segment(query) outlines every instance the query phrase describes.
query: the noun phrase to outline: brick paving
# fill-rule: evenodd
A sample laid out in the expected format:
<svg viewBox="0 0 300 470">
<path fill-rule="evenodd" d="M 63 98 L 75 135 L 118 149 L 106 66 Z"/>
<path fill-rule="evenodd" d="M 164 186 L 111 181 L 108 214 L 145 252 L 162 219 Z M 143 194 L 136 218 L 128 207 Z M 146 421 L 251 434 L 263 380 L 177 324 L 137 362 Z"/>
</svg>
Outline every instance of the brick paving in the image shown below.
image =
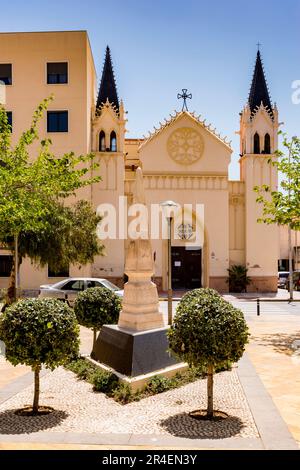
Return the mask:
<svg viewBox="0 0 300 470">
<path fill-rule="evenodd" d="M 41 379 L 41 404 L 52 406 L 56 409 L 51 415 L 36 417 L 22 417 L 14 415 L 14 410 L 31 403 L 32 397 L 32 386 L 29 387 L 5 402 L 0 407 L 0 434 L 8 434 L 15 435 L 19 434 L 67 432 L 88 433 L 111 433 L 115 434 L 122 433 L 168 435 L 193 439 L 258 438 L 258 433 L 235 368 L 230 372 L 225 372 L 215 375 L 215 408 L 224 411 L 230 415 L 228 419 L 217 422 L 198 421 L 189 417 L 188 412 L 196 409 L 205 407 L 206 393 L 206 380 L 201 379 L 194 383 L 126 405 L 122 405 L 100 393 L 94 393 L 90 384 L 86 382 L 78 380 L 72 372 L 60 368 L 49 373 Z"/>
</svg>

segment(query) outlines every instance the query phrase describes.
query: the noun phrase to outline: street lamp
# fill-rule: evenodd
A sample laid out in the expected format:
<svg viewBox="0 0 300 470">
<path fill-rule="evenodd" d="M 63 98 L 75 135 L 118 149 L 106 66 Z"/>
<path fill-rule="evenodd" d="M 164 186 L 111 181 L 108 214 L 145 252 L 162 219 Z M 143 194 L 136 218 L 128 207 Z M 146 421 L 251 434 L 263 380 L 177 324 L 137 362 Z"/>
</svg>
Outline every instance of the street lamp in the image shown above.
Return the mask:
<svg viewBox="0 0 300 470">
<path fill-rule="evenodd" d="M 171 212 L 178 207 L 178 204 L 170 200 L 168 200 L 161 203 L 160 205 L 167 220 L 168 224 L 168 325 L 172 325 L 172 275 L 171 252 L 171 244 L 172 234 L 171 230 L 172 226 L 172 222 L 173 216 L 172 218 Z"/>
<path fill-rule="evenodd" d="M 294 287 L 293 282 L 293 261 L 292 240 L 292 234 L 291 221 L 289 221 L 288 228 L 288 235 L 289 257 L 289 302 L 293 301 L 293 291 Z M 289 170 L 288 180 L 288 195 L 289 205 L 290 207 L 291 189 L 291 177 L 290 172 Z M 292 153 L 293 147 L 291 147 L 290 149 L 289 147 L 288 161 L 289 169 L 290 169 L 291 160 L 293 156 Z M 297 138 L 296 136 L 292 137 L 292 142 L 291 146 L 293 146 L 293 144 Z"/>
</svg>

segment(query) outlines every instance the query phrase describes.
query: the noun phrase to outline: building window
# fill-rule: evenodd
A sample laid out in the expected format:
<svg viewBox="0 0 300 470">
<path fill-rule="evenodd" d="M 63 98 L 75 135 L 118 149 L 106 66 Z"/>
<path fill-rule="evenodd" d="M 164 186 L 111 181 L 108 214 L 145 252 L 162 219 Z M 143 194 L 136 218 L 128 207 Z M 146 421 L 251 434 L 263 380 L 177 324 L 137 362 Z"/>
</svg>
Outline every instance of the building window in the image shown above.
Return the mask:
<svg viewBox="0 0 300 470">
<path fill-rule="evenodd" d="M 260 138 L 258 134 L 259 133 L 255 133 L 254 138 L 254 154 L 260 154 Z"/>
<path fill-rule="evenodd" d="M 47 132 L 68 132 L 68 111 L 48 111 L 47 114 Z"/>
<path fill-rule="evenodd" d="M 268 133 L 265 135 L 264 146 L 264 153 L 266 154 L 270 154 L 271 152 L 271 141 L 270 136 Z"/>
<path fill-rule="evenodd" d="M 0 255 L 0 277 L 10 277 L 13 265 L 13 256 L 9 255 Z"/>
<path fill-rule="evenodd" d="M 101 131 L 99 135 L 99 151 L 101 151 L 102 152 L 106 150 L 105 143 L 105 135 L 104 131 Z"/>
<path fill-rule="evenodd" d="M 61 277 L 66 278 L 64 277 L 69 277 L 69 266 L 67 266 L 58 270 L 51 266 L 51 264 L 49 264 L 48 267 L 48 277 Z"/>
<path fill-rule="evenodd" d="M 117 150 L 117 140 L 115 131 L 112 131 L 110 135 L 110 151 L 112 152 L 116 152 Z"/>
<path fill-rule="evenodd" d="M 12 64 L 0 64 L 0 81 L 1 81 L 6 85 L 12 85 Z"/>
<path fill-rule="evenodd" d="M 56 63 L 47 63 L 47 84 L 64 84 L 68 83 L 68 63 L 66 62 L 58 62 Z"/>
</svg>

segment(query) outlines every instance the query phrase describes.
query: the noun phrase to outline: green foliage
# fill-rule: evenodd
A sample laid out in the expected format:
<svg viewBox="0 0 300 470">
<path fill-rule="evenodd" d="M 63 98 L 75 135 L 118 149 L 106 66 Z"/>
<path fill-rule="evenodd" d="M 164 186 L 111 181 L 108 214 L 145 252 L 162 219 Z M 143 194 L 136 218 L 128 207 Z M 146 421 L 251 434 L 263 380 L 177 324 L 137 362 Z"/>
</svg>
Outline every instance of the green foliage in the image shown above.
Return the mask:
<svg viewBox="0 0 300 470">
<path fill-rule="evenodd" d="M 91 288 L 79 293 L 75 301 L 74 310 L 77 318 L 80 325 L 98 330 L 105 324 L 116 324 L 118 321 L 119 315 L 121 308 L 121 302 L 119 297 L 114 292 L 107 288 L 103 287 L 94 287 L 96 288 Z"/>
<path fill-rule="evenodd" d="M 120 383 L 115 375 L 109 372 L 103 371 L 96 365 L 83 358 L 77 358 L 66 365 L 65 367 L 77 375 L 79 379 L 85 380 L 93 385 L 93 391 L 102 392 L 122 404 L 126 404 L 135 401 L 175 388 L 177 388 L 197 380 L 205 375 L 204 369 L 200 367 L 191 367 L 187 370 L 176 374 L 173 378 L 169 378 L 161 376 L 152 377 L 143 389 L 133 392 L 128 383 Z"/>
<path fill-rule="evenodd" d="M 168 378 L 163 376 L 153 376 L 149 381 L 147 385 L 147 390 L 148 390 L 154 394 L 162 393 L 163 392 L 168 390 L 172 388 L 172 383 L 171 379 Z"/>
<path fill-rule="evenodd" d="M 229 291 L 232 292 L 238 293 L 245 292 L 247 291 L 247 287 L 251 282 L 250 278 L 247 275 L 248 270 L 246 266 L 240 265 L 232 265 L 228 270 L 229 276 L 227 280 L 226 281 L 229 285 Z"/>
<path fill-rule="evenodd" d="M 114 390 L 112 395 L 115 400 L 120 403 L 125 404 L 129 403 L 133 401 L 137 401 L 140 397 L 139 393 L 136 393 L 132 392 L 130 385 L 126 383 L 120 383 L 116 389 Z"/>
<path fill-rule="evenodd" d="M 169 346 L 171 351 L 182 360 L 193 366 L 199 366 L 206 367 L 209 365 L 219 368 L 231 362 L 237 362 L 243 354 L 249 335 L 247 326 L 242 312 L 234 307 L 223 299 L 217 292 L 211 289 L 200 289 L 195 293 L 189 293 L 179 302 L 173 324 L 168 332 Z"/>
<path fill-rule="evenodd" d="M 190 366 L 187 371 L 183 372 L 184 373 L 179 374 L 181 380 L 182 379 L 185 381 L 192 382 L 204 377 L 206 372 L 205 368 L 201 366 L 200 367 L 194 366 Z"/>
<path fill-rule="evenodd" d="M 93 390 L 98 392 L 102 392 L 110 395 L 118 385 L 118 378 L 113 374 L 109 372 L 104 371 L 100 369 L 96 369 L 93 373 L 89 378 L 89 380 L 92 384 L 93 386 Z"/>
<path fill-rule="evenodd" d="M 43 230 L 22 232 L 19 237 L 19 252 L 22 257 L 29 256 L 34 263 L 41 266 L 48 264 L 54 269 L 58 271 L 71 263 L 85 265 L 86 263 L 93 262 L 94 256 L 102 254 L 103 246 L 99 243 L 96 231 L 97 226 L 101 219 L 87 201 L 80 201 L 71 206 L 68 206 L 58 203 L 51 208 L 51 215 L 49 212 L 48 219 L 49 227 Z"/>
<path fill-rule="evenodd" d="M 52 96 L 42 102 L 35 111 L 30 128 L 22 134 L 14 147 L 12 143 L 10 130 L 7 121 L 7 116 L 4 108 L 0 105 L 0 158 L 1 162 L 0 169 L 0 237 L 12 236 L 23 231 L 30 231 L 43 230 L 50 227 L 47 217 L 52 213 L 52 205 L 56 203 L 58 198 L 65 198 L 71 196 L 78 189 L 100 179 L 88 177 L 90 170 L 97 167 L 93 162 L 94 154 L 75 156 L 73 152 L 57 157 L 51 152 L 51 140 L 45 140 L 39 141 L 38 126 L 52 98 Z M 38 153 L 34 161 L 30 157 L 30 148 L 37 140 L 40 145 Z"/>
<path fill-rule="evenodd" d="M 71 358 L 78 355 L 79 345 L 79 327 L 73 310 L 64 303 L 54 299 L 26 299 L 18 302 L 9 307 L 0 317 L 0 339 L 5 342 L 6 350 L 6 357 L 13 365 L 22 364 L 35 368 L 43 364 L 46 367 L 52 369 L 67 362 Z"/>
<path fill-rule="evenodd" d="M 79 379 L 84 380 L 89 380 L 90 376 L 95 372 L 95 366 L 94 366 L 83 358 L 78 358 L 65 365 L 66 368 L 71 371 L 77 375 Z"/>
<path fill-rule="evenodd" d="M 98 245 L 96 230 L 99 219 L 89 204 L 82 202 L 72 207 L 64 207 L 63 201 L 67 198 L 74 195 L 78 189 L 99 181 L 99 176 L 91 177 L 92 171 L 98 167 L 94 162 L 94 154 L 76 156 L 73 151 L 57 157 L 51 152 L 51 140 L 39 140 L 38 127 L 50 102 L 54 99 L 50 97 L 42 102 L 35 111 L 32 122 L 28 130 L 24 131 L 14 146 L 4 107 L 0 104 L 0 242 L 10 249 L 14 251 L 13 239 L 17 234 L 19 239 L 20 263 L 23 257 L 27 255 L 42 265 L 48 263 L 59 269 L 69 263 L 85 264 L 92 261 L 94 256 L 100 254 L 102 247 Z M 33 144 L 38 144 L 38 149 L 34 159 L 32 148 Z"/>
<path fill-rule="evenodd" d="M 279 132 L 283 137 L 283 143 L 286 153 L 279 151 L 275 152 L 275 155 L 269 159 L 269 164 L 277 168 L 282 176 L 279 190 L 272 191 L 270 187 L 266 185 L 254 187 L 254 191 L 258 193 L 257 202 L 263 206 L 263 210 L 262 217 L 257 221 L 269 224 L 290 225 L 293 230 L 300 230 L 300 138 L 294 137 L 289 141 L 287 135 L 281 132 Z"/>
</svg>

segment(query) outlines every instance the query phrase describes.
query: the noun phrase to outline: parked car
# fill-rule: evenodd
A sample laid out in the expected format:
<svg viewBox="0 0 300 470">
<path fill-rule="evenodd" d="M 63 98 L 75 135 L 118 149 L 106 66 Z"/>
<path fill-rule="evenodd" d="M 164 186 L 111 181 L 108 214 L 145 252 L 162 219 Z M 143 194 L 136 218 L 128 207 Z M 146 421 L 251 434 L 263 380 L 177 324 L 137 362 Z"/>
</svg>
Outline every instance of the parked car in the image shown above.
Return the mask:
<svg viewBox="0 0 300 470">
<path fill-rule="evenodd" d="M 294 290 L 299 291 L 300 291 L 300 271 L 294 271 L 293 274 L 293 286 Z M 288 276 L 285 282 L 285 287 L 288 291 L 289 289 L 289 278 Z"/>
<path fill-rule="evenodd" d="M 286 279 L 288 278 L 289 274 L 289 272 L 287 271 L 281 271 L 283 272 L 278 272 L 278 288 L 286 288 Z"/>
<path fill-rule="evenodd" d="M 123 293 L 124 291 L 106 279 L 98 278 L 69 278 L 58 282 L 54 284 L 40 285 L 39 298 L 55 298 L 64 301 L 68 302 L 70 306 L 73 306 L 78 293 L 92 287 L 105 287 L 110 289 L 115 292 L 118 296 L 123 297 Z"/>
</svg>

